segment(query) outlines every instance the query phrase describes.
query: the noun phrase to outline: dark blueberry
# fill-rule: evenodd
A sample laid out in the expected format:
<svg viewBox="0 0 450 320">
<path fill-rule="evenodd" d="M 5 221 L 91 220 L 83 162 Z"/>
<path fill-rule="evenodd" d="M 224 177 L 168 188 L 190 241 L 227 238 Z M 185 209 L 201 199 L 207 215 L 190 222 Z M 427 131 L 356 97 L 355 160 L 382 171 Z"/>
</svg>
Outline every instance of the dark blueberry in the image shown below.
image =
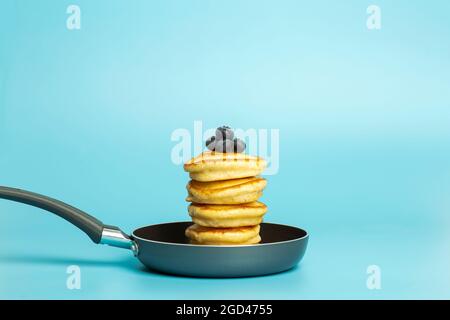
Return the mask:
<svg viewBox="0 0 450 320">
<path fill-rule="evenodd" d="M 233 140 L 234 148 L 234 152 L 241 153 L 245 150 L 246 146 L 246 144 L 243 140 L 236 138 Z"/>
<path fill-rule="evenodd" d="M 214 136 L 210 137 L 210 138 L 206 140 L 206 146 L 209 150 L 214 151 L 215 147 L 215 136 Z"/>
<path fill-rule="evenodd" d="M 230 127 L 226 126 L 222 126 L 216 129 L 216 140 L 222 140 L 224 141 L 228 139 L 231 140 L 233 140 L 234 136 L 234 132 L 233 131 Z"/>
<path fill-rule="evenodd" d="M 227 139 L 225 140 L 220 140 L 216 141 L 215 147 L 215 151 L 218 152 L 226 153 L 230 153 L 234 152 L 234 141 L 232 140 Z"/>
</svg>

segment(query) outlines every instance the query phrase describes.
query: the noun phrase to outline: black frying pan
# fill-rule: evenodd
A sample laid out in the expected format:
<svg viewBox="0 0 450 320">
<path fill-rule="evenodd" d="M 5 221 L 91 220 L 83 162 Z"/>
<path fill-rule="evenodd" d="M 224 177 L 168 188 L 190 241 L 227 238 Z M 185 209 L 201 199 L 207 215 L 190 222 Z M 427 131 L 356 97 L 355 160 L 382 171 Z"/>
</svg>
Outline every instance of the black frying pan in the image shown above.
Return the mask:
<svg viewBox="0 0 450 320">
<path fill-rule="evenodd" d="M 302 258 L 306 250 L 308 239 L 308 232 L 298 228 L 279 224 L 265 223 L 261 224 L 261 236 L 262 240 L 261 244 L 234 246 L 200 245 L 189 244 L 184 235 L 185 230 L 192 222 L 177 222 L 146 226 L 136 229 L 130 237 L 115 226 L 105 225 L 100 221 L 84 212 L 60 201 L 41 195 L 18 189 L 0 186 L 0 198 L 20 202 L 52 212 L 73 224 L 86 233 L 94 243 L 100 243 L 132 250 L 134 254 L 146 267 L 166 273 L 189 276 L 204 277 L 236 277 L 255 276 L 275 273 L 287 270 L 295 266 Z"/>
</svg>

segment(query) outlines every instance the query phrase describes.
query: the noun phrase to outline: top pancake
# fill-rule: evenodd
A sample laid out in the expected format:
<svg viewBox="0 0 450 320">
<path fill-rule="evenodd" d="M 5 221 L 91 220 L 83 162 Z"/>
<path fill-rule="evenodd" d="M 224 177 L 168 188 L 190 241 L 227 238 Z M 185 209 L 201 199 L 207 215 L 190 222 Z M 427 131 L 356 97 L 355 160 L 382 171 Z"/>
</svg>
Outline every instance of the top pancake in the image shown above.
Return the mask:
<svg viewBox="0 0 450 320">
<path fill-rule="evenodd" d="M 206 151 L 188 161 L 184 165 L 184 170 L 189 172 L 191 179 L 204 182 L 211 181 L 215 181 L 233 179 L 256 176 L 261 174 L 267 165 L 266 161 L 262 158 L 241 153 L 223 153 Z"/>
</svg>

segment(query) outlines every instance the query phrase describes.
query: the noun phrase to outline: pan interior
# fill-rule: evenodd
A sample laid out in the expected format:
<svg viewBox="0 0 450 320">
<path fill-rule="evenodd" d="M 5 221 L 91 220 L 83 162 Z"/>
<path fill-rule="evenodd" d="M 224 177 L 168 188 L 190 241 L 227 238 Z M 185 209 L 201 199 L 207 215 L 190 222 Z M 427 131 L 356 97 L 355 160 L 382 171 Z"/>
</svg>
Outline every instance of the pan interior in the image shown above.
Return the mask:
<svg viewBox="0 0 450 320">
<path fill-rule="evenodd" d="M 171 243 L 184 244 L 190 243 L 184 234 L 186 228 L 192 224 L 192 222 L 175 222 L 173 223 L 169 223 L 147 226 L 137 229 L 133 232 L 133 236 L 146 240 Z M 284 225 L 269 223 L 262 223 L 261 228 L 260 235 L 262 239 L 261 243 L 272 243 L 293 240 L 305 237 L 308 233 L 301 229 L 295 227 Z"/>
</svg>

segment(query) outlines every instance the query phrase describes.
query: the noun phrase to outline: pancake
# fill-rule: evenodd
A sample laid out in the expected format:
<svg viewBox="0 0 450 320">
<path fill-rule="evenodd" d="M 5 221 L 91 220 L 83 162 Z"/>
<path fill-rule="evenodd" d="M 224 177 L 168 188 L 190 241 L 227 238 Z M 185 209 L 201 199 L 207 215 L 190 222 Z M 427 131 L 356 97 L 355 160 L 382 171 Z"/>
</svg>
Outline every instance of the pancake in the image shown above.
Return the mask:
<svg viewBox="0 0 450 320">
<path fill-rule="evenodd" d="M 202 182 L 191 180 L 186 187 L 188 191 L 188 196 L 186 200 L 190 202 L 208 204 L 237 204 L 257 201 L 262 194 L 262 190 L 266 187 L 266 179 L 259 177 L 251 177 L 249 178 L 245 178 L 221 181 Z"/>
<path fill-rule="evenodd" d="M 204 204 L 192 203 L 188 208 L 189 215 L 191 216 L 193 222 L 199 225 L 207 227 L 225 228 L 230 227 L 253 226 L 261 223 L 264 215 L 267 211 L 266 205 L 260 202 L 253 202 L 249 203 L 232 205 L 224 205 Z"/>
<path fill-rule="evenodd" d="M 260 239 L 262 238 L 258 235 L 253 238 L 247 241 L 240 243 L 235 243 L 229 244 L 231 243 L 217 242 L 207 242 L 201 243 L 197 242 L 194 240 L 189 240 L 189 243 L 193 244 L 204 245 L 247 245 L 260 243 L 262 239 Z"/>
<path fill-rule="evenodd" d="M 262 240 L 259 235 L 260 227 L 259 225 L 246 227 L 228 228 L 210 228 L 194 224 L 186 229 L 185 234 L 190 240 L 193 243 L 199 244 L 220 245 L 227 245 L 250 244 L 257 243 Z"/>
<path fill-rule="evenodd" d="M 260 175 L 267 166 L 267 162 L 262 158 L 241 153 L 223 153 L 206 151 L 188 161 L 184 165 L 184 170 L 189 172 L 191 179 L 202 182 L 235 179 Z"/>
</svg>

